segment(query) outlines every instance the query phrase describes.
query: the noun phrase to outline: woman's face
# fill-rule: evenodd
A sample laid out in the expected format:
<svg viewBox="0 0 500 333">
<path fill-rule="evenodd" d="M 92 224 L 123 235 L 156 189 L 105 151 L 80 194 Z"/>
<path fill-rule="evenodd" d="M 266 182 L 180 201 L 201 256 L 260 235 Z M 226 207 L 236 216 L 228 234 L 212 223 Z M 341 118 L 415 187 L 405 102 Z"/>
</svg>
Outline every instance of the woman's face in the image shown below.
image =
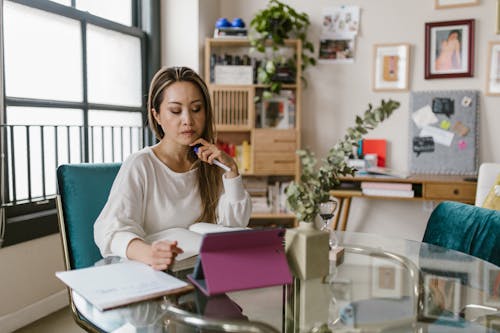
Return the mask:
<svg viewBox="0 0 500 333">
<path fill-rule="evenodd" d="M 188 145 L 201 136 L 205 128 L 206 112 L 202 93 L 193 82 L 176 82 L 167 87 L 163 92 L 163 98 L 159 111 L 153 110 L 155 118 L 162 128 L 165 134 L 163 139 L 175 142 L 181 145 Z"/>
<path fill-rule="evenodd" d="M 448 40 L 458 40 L 458 33 L 454 32 L 453 32 L 449 35 Z"/>
</svg>

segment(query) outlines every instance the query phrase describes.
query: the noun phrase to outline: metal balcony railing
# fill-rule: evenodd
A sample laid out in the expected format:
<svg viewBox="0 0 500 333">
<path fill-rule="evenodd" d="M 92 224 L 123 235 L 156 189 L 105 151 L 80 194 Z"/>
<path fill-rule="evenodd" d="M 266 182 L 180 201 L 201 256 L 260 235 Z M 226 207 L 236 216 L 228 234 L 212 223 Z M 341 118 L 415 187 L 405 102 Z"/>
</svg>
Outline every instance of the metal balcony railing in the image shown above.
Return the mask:
<svg viewBox="0 0 500 333">
<path fill-rule="evenodd" d="M 150 133 L 146 128 L 138 126 L 87 126 L 35 125 L 0 125 L 0 132 L 5 151 L 2 156 L 3 170 L 3 191 L 1 207 L 46 200 L 53 198 L 56 193 L 56 169 L 60 164 L 88 162 L 92 163 L 113 162 L 121 162 L 132 153 L 142 148 L 149 139 Z"/>
</svg>

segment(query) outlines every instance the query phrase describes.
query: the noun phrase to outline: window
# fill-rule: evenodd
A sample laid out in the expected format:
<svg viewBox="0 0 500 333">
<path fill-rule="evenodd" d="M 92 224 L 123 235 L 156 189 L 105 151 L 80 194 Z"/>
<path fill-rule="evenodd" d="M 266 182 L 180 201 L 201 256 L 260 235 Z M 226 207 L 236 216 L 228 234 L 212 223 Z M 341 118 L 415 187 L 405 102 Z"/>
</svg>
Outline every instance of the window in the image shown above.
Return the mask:
<svg viewBox="0 0 500 333">
<path fill-rule="evenodd" d="M 55 171 L 58 165 L 65 163 L 96 162 L 118 162 L 150 142 L 151 136 L 145 128 L 145 88 L 150 76 L 159 66 L 159 54 L 146 44 L 146 36 L 159 44 L 159 3 L 136 0 L 56 0 L 3 0 L 3 46 L 0 50 L 3 57 L 4 76 L 2 80 L 5 93 L 0 124 L 3 157 L 2 162 L 2 224 L 0 228 L 0 247 L 4 231 L 4 246 L 52 233 L 57 231 L 54 200 L 56 189 Z M 150 17 L 138 17 L 141 12 L 151 13 Z M 157 8 L 142 9 L 143 3 Z"/>
</svg>

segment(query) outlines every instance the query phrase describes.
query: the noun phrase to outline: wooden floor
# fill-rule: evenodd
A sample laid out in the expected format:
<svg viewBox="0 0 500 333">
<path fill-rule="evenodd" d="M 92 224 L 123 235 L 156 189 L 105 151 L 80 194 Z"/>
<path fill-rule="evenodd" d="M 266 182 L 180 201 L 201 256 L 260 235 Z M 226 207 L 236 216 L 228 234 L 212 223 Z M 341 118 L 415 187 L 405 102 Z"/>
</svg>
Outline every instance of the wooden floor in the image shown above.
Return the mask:
<svg viewBox="0 0 500 333">
<path fill-rule="evenodd" d="M 86 332 L 76 324 L 72 317 L 70 307 L 66 307 L 46 317 L 42 318 L 37 321 L 32 323 L 27 326 L 13 332 L 15 333 L 72 333 L 81 333 Z"/>
</svg>

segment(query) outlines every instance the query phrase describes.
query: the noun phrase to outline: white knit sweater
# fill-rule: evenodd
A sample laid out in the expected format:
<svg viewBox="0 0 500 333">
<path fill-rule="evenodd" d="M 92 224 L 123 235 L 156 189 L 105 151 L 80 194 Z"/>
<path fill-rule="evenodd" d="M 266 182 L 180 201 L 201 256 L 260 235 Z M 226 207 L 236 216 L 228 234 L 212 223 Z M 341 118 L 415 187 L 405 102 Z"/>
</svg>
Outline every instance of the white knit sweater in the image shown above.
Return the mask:
<svg viewBox="0 0 500 333">
<path fill-rule="evenodd" d="M 95 241 L 103 256 L 117 255 L 125 258 L 127 246 L 132 239 L 139 238 L 147 242 L 151 238 L 158 238 L 157 234 L 167 229 L 175 227 L 182 227 L 186 228 L 195 222 L 202 212 L 197 174 L 197 170 L 193 170 L 183 173 L 174 172 L 163 163 L 154 153 L 150 147 L 146 147 L 130 156 L 122 165 L 114 182 L 107 203 L 94 224 L 94 235 Z M 229 179 L 223 178 L 224 192 L 220 198 L 217 212 L 218 218 L 217 223 L 226 226 L 247 226 L 251 213 L 251 202 L 249 194 L 244 189 L 241 176 Z"/>
</svg>

